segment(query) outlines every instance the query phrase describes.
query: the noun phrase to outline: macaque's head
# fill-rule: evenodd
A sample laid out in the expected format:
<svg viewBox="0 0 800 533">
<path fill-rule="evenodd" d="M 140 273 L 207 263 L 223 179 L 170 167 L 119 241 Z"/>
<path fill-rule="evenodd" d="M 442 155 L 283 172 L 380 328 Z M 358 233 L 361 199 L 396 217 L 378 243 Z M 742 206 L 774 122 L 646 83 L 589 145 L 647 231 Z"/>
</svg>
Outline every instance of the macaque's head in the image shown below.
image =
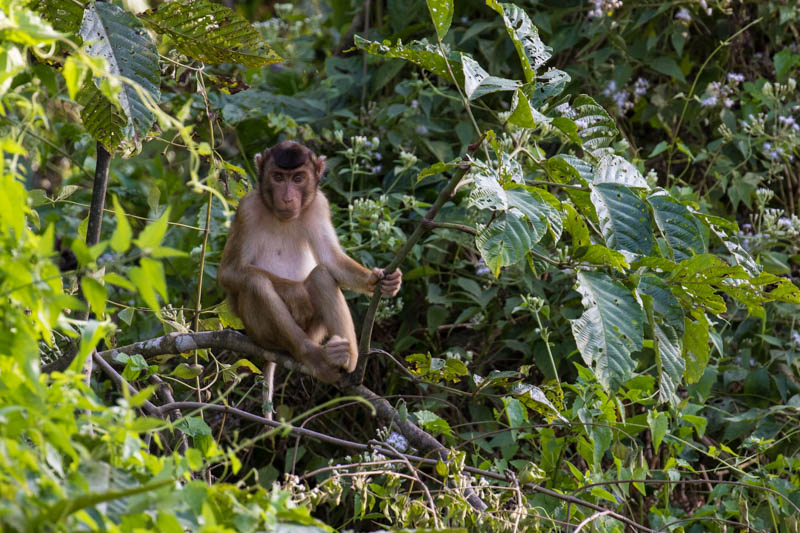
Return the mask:
<svg viewBox="0 0 800 533">
<path fill-rule="evenodd" d="M 314 200 L 320 179 L 325 169 L 325 156 L 317 157 L 309 148 L 295 141 L 284 141 L 255 156 L 255 163 L 259 176 L 260 193 L 265 206 L 283 221 L 295 220 Z"/>
</svg>

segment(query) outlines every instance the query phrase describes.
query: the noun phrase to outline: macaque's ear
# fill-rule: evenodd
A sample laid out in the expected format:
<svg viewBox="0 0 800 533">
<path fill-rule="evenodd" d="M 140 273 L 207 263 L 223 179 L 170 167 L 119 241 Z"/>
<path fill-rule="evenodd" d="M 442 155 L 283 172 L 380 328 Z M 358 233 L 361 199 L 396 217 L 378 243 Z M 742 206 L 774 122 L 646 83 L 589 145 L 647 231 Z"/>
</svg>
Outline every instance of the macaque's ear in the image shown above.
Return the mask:
<svg viewBox="0 0 800 533">
<path fill-rule="evenodd" d="M 270 158 L 271 153 L 269 147 L 261 153 L 255 154 L 254 161 L 257 173 L 257 176 L 259 180 L 262 178 L 263 172 L 267 162 Z"/>
<path fill-rule="evenodd" d="M 318 180 L 320 180 L 326 169 L 326 156 L 322 155 L 323 156 L 315 156 L 313 161 L 315 169 L 315 174 Z"/>
</svg>

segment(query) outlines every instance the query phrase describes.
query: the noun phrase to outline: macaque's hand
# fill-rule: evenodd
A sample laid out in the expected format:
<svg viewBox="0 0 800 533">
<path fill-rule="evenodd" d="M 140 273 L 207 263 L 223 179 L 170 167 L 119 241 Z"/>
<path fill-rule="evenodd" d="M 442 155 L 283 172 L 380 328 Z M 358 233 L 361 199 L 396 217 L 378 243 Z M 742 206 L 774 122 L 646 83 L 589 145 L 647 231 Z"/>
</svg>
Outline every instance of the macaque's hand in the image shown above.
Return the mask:
<svg viewBox="0 0 800 533">
<path fill-rule="evenodd" d="M 385 269 L 375 268 L 372 270 L 374 277 L 375 275 L 380 282 L 381 292 L 387 296 L 394 296 L 398 293 L 402 283 L 402 272 L 398 269 L 388 275 L 384 270 Z"/>
</svg>

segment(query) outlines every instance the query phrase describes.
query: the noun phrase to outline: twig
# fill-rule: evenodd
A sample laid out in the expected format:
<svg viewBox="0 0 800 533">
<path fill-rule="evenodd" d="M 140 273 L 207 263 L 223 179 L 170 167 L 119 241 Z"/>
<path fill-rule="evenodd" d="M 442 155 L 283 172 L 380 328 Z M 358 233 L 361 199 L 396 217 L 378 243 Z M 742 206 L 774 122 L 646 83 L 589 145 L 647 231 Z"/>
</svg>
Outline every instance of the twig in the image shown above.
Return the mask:
<svg viewBox="0 0 800 533">
<path fill-rule="evenodd" d="M 398 268 L 407 255 L 422 236 L 427 224 L 433 221 L 439 210 L 450 197 L 457 184 L 469 170 L 468 157 L 465 155 L 458 169 L 448 183 L 440 192 L 438 197 L 399 252 L 386 268 L 386 272 L 392 272 Z M 359 340 L 359 361 L 356 369 L 348 378 L 348 383 L 352 385 L 362 384 L 366 367 L 366 357 L 361 355 L 369 352 L 373 326 L 379 300 L 381 295 L 380 284 L 377 284 L 372 296 L 369 307 L 363 321 L 361 333 Z M 468 154 L 473 153 L 482 143 L 482 139 L 470 146 Z"/>
<path fill-rule="evenodd" d="M 593 521 L 603 516 L 610 514 L 610 511 L 604 511 L 595 513 L 578 524 L 577 528 L 572 533 L 578 533 L 584 526 Z"/>
<path fill-rule="evenodd" d="M 127 389 L 131 396 L 135 396 L 139 391 L 128 382 L 106 361 L 95 351 L 93 351 L 91 358 L 118 387 Z M 142 407 L 146 413 L 153 415 L 157 415 L 161 414 L 159 408 L 146 399 L 142 405 Z"/>
<path fill-rule="evenodd" d="M 162 402 L 166 404 L 174 403 L 174 399 L 169 385 L 158 376 L 154 374 L 149 377 L 149 382 L 157 386 L 156 392 Z M 176 428 L 179 438 L 178 448 L 181 453 L 185 453 L 188 448 L 188 444 L 186 435 L 183 432 Z M 181 411 L 177 409 L 169 412 L 169 417 L 172 422 L 176 422 L 183 417 Z"/>
</svg>

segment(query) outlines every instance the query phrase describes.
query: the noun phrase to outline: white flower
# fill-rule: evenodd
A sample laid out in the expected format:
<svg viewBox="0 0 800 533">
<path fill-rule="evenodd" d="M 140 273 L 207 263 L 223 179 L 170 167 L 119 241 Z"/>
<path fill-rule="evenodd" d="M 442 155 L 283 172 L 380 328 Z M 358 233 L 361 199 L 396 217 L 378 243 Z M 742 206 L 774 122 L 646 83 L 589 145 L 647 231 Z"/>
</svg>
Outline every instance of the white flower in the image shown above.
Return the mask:
<svg viewBox="0 0 800 533">
<path fill-rule="evenodd" d="M 687 9 L 681 7 L 675 15 L 675 19 L 687 21 L 691 21 L 691 15 Z"/>
</svg>

